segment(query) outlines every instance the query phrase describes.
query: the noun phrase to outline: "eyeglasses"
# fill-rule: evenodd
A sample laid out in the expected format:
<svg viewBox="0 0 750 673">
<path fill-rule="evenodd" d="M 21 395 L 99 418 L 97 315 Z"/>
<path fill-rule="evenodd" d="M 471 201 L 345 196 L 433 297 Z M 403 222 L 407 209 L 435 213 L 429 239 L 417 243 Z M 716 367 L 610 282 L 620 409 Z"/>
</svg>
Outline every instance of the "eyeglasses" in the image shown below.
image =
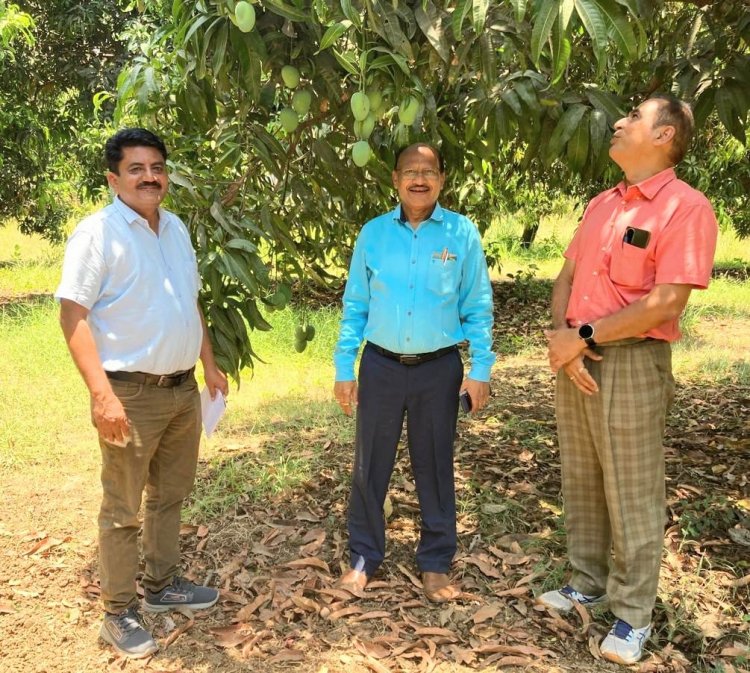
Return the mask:
<svg viewBox="0 0 750 673">
<path fill-rule="evenodd" d="M 409 180 L 413 180 L 421 177 L 427 180 L 436 180 L 440 176 L 439 172 L 433 169 L 429 169 L 422 171 L 412 169 L 398 170 L 401 176 Z"/>
</svg>

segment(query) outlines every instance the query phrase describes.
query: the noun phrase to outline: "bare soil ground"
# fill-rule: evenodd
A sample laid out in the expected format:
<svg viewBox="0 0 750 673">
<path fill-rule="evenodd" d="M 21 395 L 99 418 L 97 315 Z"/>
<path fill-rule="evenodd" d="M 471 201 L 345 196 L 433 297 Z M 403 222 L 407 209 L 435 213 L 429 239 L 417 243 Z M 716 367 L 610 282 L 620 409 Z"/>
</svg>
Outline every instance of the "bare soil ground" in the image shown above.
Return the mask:
<svg viewBox="0 0 750 673">
<path fill-rule="evenodd" d="M 162 651 L 140 663 L 121 659 L 97 640 L 101 617 L 97 585 L 96 524 L 99 490 L 95 461 L 67 465 L 54 480 L 41 484 L 25 474 L 4 475 L 0 501 L 0 672 L 5 673 L 70 673 L 97 671 L 205 672 L 210 673 L 305 671 L 320 673 L 517 671 L 615 671 L 621 668 L 598 659 L 597 644 L 612 618 L 603 610 L 564 617 L 534 606 L 533 595 L 565 578 L 565 545 L 561 529 L 559 461 L 554 431 L 553 385 L 540 351 L 530 358 L 505 357 L 495 371 L 492 403 L 480 420 L 461 419 L 456 461 L 460 543 L 453 571 L 464 592 L 462 601 L 434 607 L 423 598 L 413 555 L 419 529 L 418 509 L 405 450 L 400 451 L 390 495 L 392 512 L 388 520 L 388 556 L 378 577 L 359 598 L 333 588 L 346 560 L 345 512 L 352 450 L 329 439 L 324 428 L 301 428 L 293 450 L 315 462 L 315 477 L 277 498 L 259 502 L 249 497 L 214 521 L 183 527 L 182 541 L 188 576 L 222 588 L 222 600 L 210 611 L 148 618 Z M 738 671 L 748 668 L 750 551 L 750 391 L 736 386 L 713 388 L 682 384 L 670 420 L 666 439 L 669 507 L 660 595 L 648 657 L 632 670 L 647 672 Z M 543 304 L 520 303 L 500 292 L 498 330 L 524 333 L 538 341 Z M 262 451 L 245 449 L 232 438 L 231 460 L 263 461 Z M 212 479 L 211 468 L 204 462 L 199 479 L 204 483 Z"/>
</svg>

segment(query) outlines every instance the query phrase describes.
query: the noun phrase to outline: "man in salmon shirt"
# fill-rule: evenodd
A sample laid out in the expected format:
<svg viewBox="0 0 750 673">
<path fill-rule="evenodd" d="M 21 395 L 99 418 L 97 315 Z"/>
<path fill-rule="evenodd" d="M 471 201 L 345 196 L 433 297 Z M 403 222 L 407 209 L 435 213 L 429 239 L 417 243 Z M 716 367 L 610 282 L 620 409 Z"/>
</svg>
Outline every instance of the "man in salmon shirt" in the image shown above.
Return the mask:
<svg viewBox="0 0 750 673">
<path fill-rule="evenodd" d="M 539 596 L 537 602 L 560 611 L 608 601 L 616 621 L 599 647 L 605 659 L 627 665 L 639 660 L 651 631 L 651 617 L 657 593 L 665 518 L 665 459 L 662 445 L 666 413 L 673 397 L 674 383 L 671 371 L 671 343 L 680 337 L 678 322 L 693 288 L 706 289 L 710 278 L 718 228 L 712 207 L 704 195 L 675 177 L 674 167 L 685 155 L 694 128 L 690 106 L 671 96 L 654 95 L 615 124 L 609 155 L 624 172 L 624 182 L 592 199 L 568 249 L 552 295 L 553 330 L 547 332 L 550 366 L 557 375 L 556 404 L 568 549 L 572 573 L 568 586 Z"/>
</svg>

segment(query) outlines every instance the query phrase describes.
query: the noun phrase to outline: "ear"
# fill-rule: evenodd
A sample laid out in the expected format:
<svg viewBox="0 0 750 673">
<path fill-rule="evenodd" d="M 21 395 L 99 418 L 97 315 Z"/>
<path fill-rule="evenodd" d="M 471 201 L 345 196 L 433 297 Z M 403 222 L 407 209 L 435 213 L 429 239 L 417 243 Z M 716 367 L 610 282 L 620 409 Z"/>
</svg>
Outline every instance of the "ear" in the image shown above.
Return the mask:
<svg viewBox="0 0 750 673">
<path fill-rule="evenodd" d="M 394 188 L 398 189 L 398 173 L 396 170 L 392 171 L 392 181 Z"/>
<path fill-rule="evenodd" d="M 107 174 L 107 180 L 112 190 L 116 193 L 118 192 L 119 176 L 115 173 L 110 170 Z"/>
<path fill-rule="evenodd" d="M 674 139 L 675 133 L 675 127 L 670 125 L 666 125 L 664 126 L 660 126 L 655 130 L 654 143 L 658 145 L 661 145 L 669 143 Z"/>
</svg>

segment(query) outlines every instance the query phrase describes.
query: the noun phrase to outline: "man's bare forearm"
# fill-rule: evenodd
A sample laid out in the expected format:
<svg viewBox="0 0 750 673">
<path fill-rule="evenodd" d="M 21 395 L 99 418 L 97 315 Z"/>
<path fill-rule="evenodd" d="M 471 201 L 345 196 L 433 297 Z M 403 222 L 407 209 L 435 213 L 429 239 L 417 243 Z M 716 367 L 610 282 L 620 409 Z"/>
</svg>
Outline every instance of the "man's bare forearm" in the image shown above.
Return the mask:
<svg viewBox="0 0 750 673">
<path fill-rule="evenodd" d="M 97 397 L 105 397 L 113 394 L 111 386 L 102 365 L 94 339 L 87 321 L 88 311 L 83 307 L 69 300 L 61 300 L 60 324 L 72 358 L 92 396 Z"/>
</svg>

